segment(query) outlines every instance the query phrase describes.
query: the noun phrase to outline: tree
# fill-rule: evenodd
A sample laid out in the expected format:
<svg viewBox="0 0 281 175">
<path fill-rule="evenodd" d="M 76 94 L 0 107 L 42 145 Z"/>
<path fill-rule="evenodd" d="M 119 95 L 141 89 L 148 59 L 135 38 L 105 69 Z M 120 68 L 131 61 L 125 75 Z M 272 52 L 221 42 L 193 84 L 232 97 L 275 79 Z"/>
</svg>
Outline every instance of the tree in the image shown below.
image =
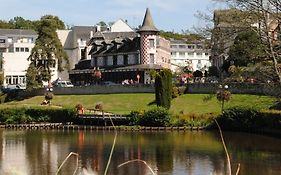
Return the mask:
<svg viewBox="0 0 281 175">
<path fill-rule="evenodd" d="M 265 50 L 266 56 L 266 60 L 270 60 L 271 64 L 275 71 L 276 76 L 277 74 L 279 84 L 281 84 L 281 69 L 280 65 L 281 59 L 281 43 L 280 37 L 281 33 L 280 26 L 281 17 L 280 13 L 281 9 L 281 0 L 224 0 L 230 5 L 234 5 L 241 10 L 249 12 L 252 16 L 256 16 L 257 20 L 256 23 L 259 27 L 254 28 L 261 38 L 262 41 L 266 47 Z"/>
<path fill-rule="evenodd" d="M 35 29 L 36 23 L 36 21 L 25 20 L 24 18 L 17 16 L 18 17 L 14 17 L 11 21 L 10 19 L 9 24 L 10 24 L 14 27 L 12 28 L 19 29 Z"/>
<path fill-rule="evenodd" d="M 157 106 L 161 106 L 167 109 L 169 109 L 171 105 L 172 93 L 172 74 L 170 70 L 166 69 L 164 69 L 157 73 L 155 79 L 155 92 L 156 102 Z"/>
<path fill-rule="evenodd" d="M 233 65 L 238 66 L 246 66 L 249 64 L 254 64 L 264 60 L 265 54 L 264 50 L 266 49 L 257 33 L 254 31 L 245 31 L 247 32 L 242 32 L 235 38 L 234 43 L 230 48 L 230 49 L 228 53 L 229 57 L 227 59 L 228 62 L 232 62 Z"/>
<path fill-rule="evenodd" d="M 37 74 L 41 78 L 36 78 L 30 79 L 29 83 L 37 85 L 42 85 L 42 81 L 51 81 L 51 69 L 55 69 L 57 64 L 57 70 L 62 71 L 66 68 L 68 69 L 69 65 L 69 61 L 67 56 L 65 52 L 57 35 L 56 30 L 59 29 L 63 29 L 64 25 L 62 21 L 56 16 L 47 15 L 42 17 L 38 23 L 37 29 L 38 37 L 36 40 L 35 45 L 31 52 L 31 54 L 28 59 L 31 61 L 29 68 L 32 70 L 37 69 Z M 33 77 L 33 75 L 28 75 L 27 71 L 27 77 Z M 37 81 L 36 83 L 31 83 L 32 80 Z M 63 61 L 66 63 L 63 65 Z M 29 71 L 32 72 L 34 71 Z"/>
<path fill-rule="evenodd" d="M 37 88 L 41 87 L 42 83 L 42 79 L 37 68 L 33 65 L 35 64 L 31 64 L 28 68 L 27 70 L 26 77 L 26 82 L 27 80 L 26 85 L 27 83 L 26 89 L 29 91 L 35 88 Z"/>
</svg>

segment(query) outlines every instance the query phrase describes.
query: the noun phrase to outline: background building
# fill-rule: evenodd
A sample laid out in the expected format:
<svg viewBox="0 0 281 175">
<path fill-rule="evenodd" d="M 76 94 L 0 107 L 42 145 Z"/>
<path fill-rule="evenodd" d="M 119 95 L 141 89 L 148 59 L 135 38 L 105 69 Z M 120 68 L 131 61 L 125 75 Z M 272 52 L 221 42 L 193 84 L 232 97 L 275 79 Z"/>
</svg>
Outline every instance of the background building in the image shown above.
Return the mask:
<svg viewBox="0 0 281 175">
<path fill-rule="evenodd" d="M 0 54 L 1 62 L 0 69 L 4 76 L 4 80 L 3 85 L 5 86 L 9 84 L 26 84 L 26 71 L 30 63 L 27 59 L 31 53 L 31 49 L 34 47 L 37 36 L 36 32 L 32 30 L 9 29 L 0 29 Z"/>
<path fill-rule="evenodd" d="M 147 9 L 145 15 L 142 27 L 137 32 L 128 29 L 128 25 L 124 21 L 120 20 L 113 24 L 110 31 L 96 32 L 91 39 L 85 49 L 91 57 L 91 59 L 86 58 L 81 60 L 70 73 L 70 78 L 73 83 L 78 85 L 95 83 L 95 75 L 98 71 L 102 74 L 101 79 L 103 81 L 111 81 L 119 84 L 125 80 L 131 80 L 131 82 L 144 83 L 151 83 L 150 70 L 157 70 L 165 68 L 170 68 L 170 42 L 158 35 L 158 31 L 154 25 L 149 9 Z"/>
<path fill-rule="evenodd" d="M 198 70 L 203 71 L 208 70 L 208 69 L 211 65 L 210 58 L 211 50 L 208 48 L 206 46 L 203 42 L 194 42 L 190 43 L 184 40 L 175 40 L 171 39 L 171 58 L 172 70 L 175 72 L 179 70 L 184 67 L 188 66 L 191 71 L 195 71 Z"/>
</svg>

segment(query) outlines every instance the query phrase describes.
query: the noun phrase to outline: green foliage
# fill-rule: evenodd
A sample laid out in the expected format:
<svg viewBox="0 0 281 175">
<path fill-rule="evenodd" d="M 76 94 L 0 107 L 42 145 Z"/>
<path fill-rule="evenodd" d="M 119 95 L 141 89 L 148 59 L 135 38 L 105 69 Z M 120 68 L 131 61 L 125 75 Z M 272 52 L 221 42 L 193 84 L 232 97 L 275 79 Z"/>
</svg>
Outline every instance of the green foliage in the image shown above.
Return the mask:
<svg viewBox="0 0 281 175">
<path fill-rule="evenodd" d="M 156 102 L 157 106 L 161 106 L 166 108 L 169 109 L 171 105 L 172 93 L 172 74 L 170 70 L 166 69 L 162 70 L 158 73 L 157 74 L 155 80 L 155 92 Z"/>
<path fill-rule="evenodd" d="M 35 64 L 30 64 L 30 65 L 27 70 L 26 77 L 27 90 L 29 90 L 30 92 L 30 90 L 42 87 L 43 81 L 42 82 L 42 77 L 40 76 L 38 70 L 37 72 L 37 68 L 33 65 Z"/>
<path fill-rule="evenodd" d="M 259 36 L 256 32 L 252 31 L 247 31 L 237 34 L 239 35 L 235 38 L 234 43 L 230 48 L 229 52 L 228 53 L 229 56 L 227 60 L 228 64 L 227 63 L 225 68 L 226 72 L 227 70 L 230 65 L 230 64 L 234 64 L 236 66 L 246 66 L 249 64 L 257 63 L 263 60 L 264 60 L 265 54 L 264 49 L 265 51 L 265 46 L 263 45 L 261 40 Z"/>
<path fill-rule="evenodd" d="M 219 71 L 217 67 L 215 66 L 210 66 L 208 72 L 208 76 L 212 77 L 211 76 L 219 77 Z"/>
<path fill-rule="evenodd" d="M 170 123 L 171 117 L 167 109 L 166 109 L 162 107 L 159 107 L 152 109 L 143 113 L 143 116 L 140 117 L 139 122 L 138 120 L 139 125 L 144 126 L 161 127 L 168 126 Z"/>
<path fill-rule="evenodd" d="M 193 113 L 188 113 L 184 114 L 182 113 L 178 115 L 174 117 L 173 117 L 172 121 L 172 125 L 174 126 L 181 127 L 185 126 L 188 127 L 205 127 L 211 125 L 213 122 L 213 120 L 215 117 L 216 116 L 210 113 L 199 114 Z"/>
<path fill-rule="evenodd" d="M 128 124 L 133 125 L 149 126 L 156 127 L 162 127 L 170 125 L 171 117 L 171 116 L 168 110 L 162 107 L 157 107 L 146 111 L 132 111 L 128 116 L 130 119 L 130 123 Z"/>
<path fill-rule="evenodd" d="M 249 131 L 262 130 L 268 128 L 274 129 L 272 128 L 280 129 L 281 127 L 281 112 L 279 111 L 257 111 L 256 109 L 239 107 L 235 107 L 227 110 L 217 119 L 218 122 L 223 129 L 236 130 L 241 131 L 241 130 L 245 131 Z"/>
<path fill-rule="evenodd" d="M 0 123 L 14 123 L 12 124 L 19 123 L 42 122 L 73 122 L 75 119 L 76 114 L 74 109 L 70 108 L 57 109 L 51 108 L 2 108 L 4 109 L 0 109 Z"/>
<path fill-rule="evenodd" d="M 203 73 L 201 71 L 197 70 L 194 72 L 193 73 L 193 77 L 203 77 Z"/>
<path fill-rule="evenodd" d="M 143 117 L 144 113 L 144 111 L 131 111 L 129 115 L 127 116 L 130 118 L 129 125 L 139 125 L 139 122 L 142 117 Z"/>
<path fill-rule="evenodd" d="M 4 73 L 2 71 L 0 74 L 0 85 L 3 85 L 4 81 Z M 0 62 L 0 64 L 1 64 L 1 63 Z"/>
<path fill-rule="evenodd" d="M 182 93 L 179 87 L 173 86 L 172 91 L 172 98 L 176 98 L 181 95 L 182 95 Z"/>
<path fill-rule="evenodd" d="M 31 54 L 28 59 L 31 61 L 30 67 L 33 65 L 37 70 L 37 75 L 32 79 L 38 82 L 34 83 L 40 85 L 42 80 L 45 81 L 49 81 L 51 78 L 51 68 L 56 68 L 56 59 L 58 64 L 58 70 L 63 72 L 64 68 L 69 68 L 69 62 L 68 58 L 58 37 L 56 31 L 58 29 L 64 29 L 64 23 L 55 16 L 47 15 L 42 17 L 38 23 L 36 30 L 38 34 L 38 38 L 36 39 L 35 46 L 31 49 Z M 64 59 L 66 63 L 65 65 L 62 64 Z"/>
<path fill-rule="evenodd" d="M 184 39 L 192 42 L 193 41 L 198 41 L 203 39 L 205 38 L 198 34 L 191 34 L 193 33 L 187 34 L 181 34 L 173 32 L 170 32 L 160 31 L 160 36 L 161 36 L 167 39 L 171 39 L 182 40 Z"/>
<path fill-rule="evenodd" d="M 29 29 L 36 30 L 39 25 L 40 22 L 37 20 L 33 21 L 24 19 L 23 17 L 17 16 L 12 19 L 11 18 L 8 22 L 6 21 L 0 20 L 0 28 L 9 29 Z M 53 20 L 53 26 L 54 24 L 57 28 L 58 29 L 65 29 L 65 27 L 64 22 L 59 19 L 58 17 L 50 15 L 47 15 L 42 17 L 43 18 L 52 18 Z"/>
</svg>

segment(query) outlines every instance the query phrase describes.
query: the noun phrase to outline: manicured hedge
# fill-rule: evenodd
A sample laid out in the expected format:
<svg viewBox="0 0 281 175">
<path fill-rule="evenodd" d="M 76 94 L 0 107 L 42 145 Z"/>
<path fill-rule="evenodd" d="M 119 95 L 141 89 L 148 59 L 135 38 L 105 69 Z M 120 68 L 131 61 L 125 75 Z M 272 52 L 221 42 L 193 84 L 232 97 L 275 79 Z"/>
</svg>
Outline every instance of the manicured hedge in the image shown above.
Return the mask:
<svg viewBox="0 0 281 175">
<path fill-rule="evenodd" d="M 72 122 L 74 121 L 76 117 L 76 113 L 74 109 L 70 108 L 3 108 L 5 109 L 0 109 L 0 123 L 4 123 L 6 124 L 10 123 L 17 124 L 21 123 L 42 122 L 50 122 L 55 123 L 60 122 L 64 123 L 65 122 Z"/>
</svg>

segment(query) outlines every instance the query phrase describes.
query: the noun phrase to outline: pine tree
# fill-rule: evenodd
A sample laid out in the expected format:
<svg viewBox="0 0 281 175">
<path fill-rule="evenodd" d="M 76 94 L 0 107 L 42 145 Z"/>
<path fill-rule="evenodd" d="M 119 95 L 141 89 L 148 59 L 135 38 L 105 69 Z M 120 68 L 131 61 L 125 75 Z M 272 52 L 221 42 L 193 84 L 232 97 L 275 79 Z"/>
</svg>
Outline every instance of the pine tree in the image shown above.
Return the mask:
<svg viewBox="0 0 281 175">
<path fill-rule="evenodd" d="M 162 70 L 156 74 L 155 81 L 155 92 L 156 102 L 157 106 L 161 106 L 167 109 L 169 109 L 171 105 L 172 93 L 172 74 L 170 70 L 166 69 Z"/>
</svg>

